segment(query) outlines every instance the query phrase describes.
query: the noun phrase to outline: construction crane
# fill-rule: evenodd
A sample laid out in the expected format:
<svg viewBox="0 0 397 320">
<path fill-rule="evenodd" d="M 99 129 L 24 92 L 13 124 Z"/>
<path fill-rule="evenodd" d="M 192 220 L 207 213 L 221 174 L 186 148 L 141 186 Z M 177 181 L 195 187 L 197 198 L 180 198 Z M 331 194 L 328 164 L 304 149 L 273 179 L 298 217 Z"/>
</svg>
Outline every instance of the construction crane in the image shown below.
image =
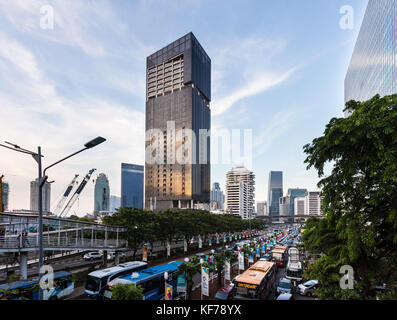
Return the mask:
<svg viewBox="0 0 397 320">
<path fill-rule="evenodd" d="M 61 199 L 58 203 L 57 206 L 54 211 L 54 215 L 59 215 L 65 203 L 71 192 L 73 188 L 76 183 L 76 181 L 79 176 L 79 174 L 76 174 L 75 176 L 68 186 Z"/>
<path fill-rule="evenodd" d="M 90 181 L 90 179 L 93 173 L 96 169 L 91 169 L 87 174 L 74 193 L 63 210 L 62 210 L 58 216 L 59 217 L 66 216 L 69 212 L 72 207 L 77 200 L 81 193 L 84 189 L 88 181 Z"/>
</svg>

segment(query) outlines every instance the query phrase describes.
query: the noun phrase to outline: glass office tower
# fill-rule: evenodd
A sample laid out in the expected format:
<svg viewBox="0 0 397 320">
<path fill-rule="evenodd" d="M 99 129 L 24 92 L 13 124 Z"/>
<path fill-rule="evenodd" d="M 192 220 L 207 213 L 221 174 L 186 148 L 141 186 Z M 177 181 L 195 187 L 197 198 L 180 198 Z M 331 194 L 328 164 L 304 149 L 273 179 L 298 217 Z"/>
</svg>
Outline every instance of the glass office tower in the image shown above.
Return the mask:
<svg viewBox="0 0 397 320">
<path fill-rule="evenodd" d="M 289 213 L 290 215 L 294 215 L 294 210 L 295 212 L 294 205 L 294 199 L 298 197 L 303 197 L 306 195 L 307 191 L 307 189 L 291 188 L 289 189 L 288 190 L 288 195 L 290 199 L 290 209 Z"/>
<path fill-rule="evenodd" d="M 369 0 L 361 27 L 345 79 L 345 102 L 350 100 L 363 101 L 367 100 L 378 94 L 381 96 L 397 93 L 397 17 L 397 0 Z M 350 112 L 345 112 L 346 117 Z"/>
<path fill-rule="evenodd" d="M 143 209 L 144 185 L 144 166 L 132 164 L 122 163 L 121 166 L 121 207 L 131 207 L 139 209 Z"/>
<path fill-rule="evenodd" d="M 279 216 L 279 200 L 283 195 L 283 175 L 282 171 L 270 171 L 269 175 L 268 194 L 268 196 L 269 216 Z"/>
<path fill-rule="evenodd" d="M 204 144 L 199 143 L 200 134 L 203 130 L 207 132 L 210 128 L 211 70 L 211 60 L 193 34 L 189 33 L 146 58 L 147 59 L 146 132 L 145 179 L 145 209 L 162 210 L 177 208 L 193 208 L 200 203 L 210 204 L 210 140 L 208 136 L 203 139 Z"/>
</svg>

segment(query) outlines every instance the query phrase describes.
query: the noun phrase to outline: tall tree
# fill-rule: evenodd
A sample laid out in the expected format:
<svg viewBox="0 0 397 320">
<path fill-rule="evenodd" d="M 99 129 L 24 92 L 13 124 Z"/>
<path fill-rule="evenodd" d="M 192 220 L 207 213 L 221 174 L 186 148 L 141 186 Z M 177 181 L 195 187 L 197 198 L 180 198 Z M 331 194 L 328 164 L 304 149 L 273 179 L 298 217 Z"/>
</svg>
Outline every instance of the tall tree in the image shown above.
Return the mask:
<svg viewBox="0 0 397 320">
<path fill-rule="evenodd" d="M 322 209 L 326 217 L 324 221 L 316 220 L 309 220 L 306 225 L 303 239 L 309 251 L 323 253 L 320 261 L 314 264 L 310 271 L 313 276 L 320 275 L 324 278 L 333 279 L 334 290 L 324 287 L 319 291 L 323 298 L 342 298 L 335 272 L 342 265 L 347 264 L 353 266 L 357 289 L 363 298 L 374 297 L 375 293 L 373 287 L 374 282 L 386 283 L 390 285 L 397 280 L 396 268 L 397 264 L 397 133 L 397 95 L 381 97 L 377 95 L 365 102 L 349 101 L 345 108 L 353 112 L 348 118 L 332 118 L 326 126 L 323 136 L 314 139 L 312 143 L 304 146 L 308 168 L 314 167 L 321 179 L 318 184 L 322 191 Z M 326 165 L 332 166 L 332 172 L 326 177 L 324 169 Z"/>
</svg>

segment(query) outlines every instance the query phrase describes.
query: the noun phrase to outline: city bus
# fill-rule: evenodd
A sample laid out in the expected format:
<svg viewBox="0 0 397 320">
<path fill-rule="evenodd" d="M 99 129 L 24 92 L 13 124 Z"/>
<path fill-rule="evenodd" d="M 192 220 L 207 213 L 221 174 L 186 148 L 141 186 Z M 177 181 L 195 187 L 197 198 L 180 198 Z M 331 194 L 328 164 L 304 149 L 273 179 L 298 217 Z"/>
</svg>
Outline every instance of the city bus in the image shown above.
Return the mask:
<svg viewBox="0 0 397 320">
<path fill-rule="evenodd" d="M 283 268 L 285 265 L 287 258 L 287 247 L 285 246 L 276 246 L 272 251 L 272 256 L 273 260 L 277 263 L 277 266 Z"/>
<path fill-rule="evenodd" d="M 25 280 L 17 281 L 7 284 L 0 285 L 0 300 L 6 299 L 7 300 L 39 300 L 39 279 L 37 277 L 31 280 Z M 43 300 L 56 300 L 61 299 L 70 295 L 74 292 L 74 281 L 72 273 L 63 271 L 59 271 L 54 273 L 53 278 L 53 288 L 43 290 Z"/>
<path fill-rule="evenodd" d="M 165 280 L 164 275 L 166 271 L 168 275 L 167 283 L 175 288 L 172 295 L 176 295 L 177 278 L 175 274 L 178 268 L 183 262 L 179 261 L 174 261 L 172 262 L 152 267 L 117 278 L 109 282 L 103 294 L 103 300 L 111 299 L 112 295 L 112 288 L 117 284 L 134 284 L 135 286 L 139 286 L 143 288 L 143 300 L 163 300 L 165 295 Z"/>
<path fill-rule="evenodd" d="M 105 288 L 108 283 L 112 280 L 118 277 L 147 268 L 147 263 L 139 261 L 132 261 L 120 264 L 116 266 L 94 271 L 88 274 L 86 283 L 85 287 L 84 296 L 88 297 L 92 299 L 96 299 L 100 298 L 100 294 Z"/>
<path fill-rule="evenodd" d="M 274 290 L 274 288 L 276 277 L 276 266 L 274 262 L 264 261 L 258 261 L 250 267 L 245 271 L 235 280 L 234 288 L 234 300 L 259 300 L 266 299 L 270 293 Z"/>
<path fill-rule="evenodd" d="M 286 278 L 291 280 L 292 281 L 301 282 L 303 278 L 303 271 L 302 267 L 301 262 L 297 261 L 292 261 L 290 260 L 287 265 L 286 272 Z"/>
</svg>

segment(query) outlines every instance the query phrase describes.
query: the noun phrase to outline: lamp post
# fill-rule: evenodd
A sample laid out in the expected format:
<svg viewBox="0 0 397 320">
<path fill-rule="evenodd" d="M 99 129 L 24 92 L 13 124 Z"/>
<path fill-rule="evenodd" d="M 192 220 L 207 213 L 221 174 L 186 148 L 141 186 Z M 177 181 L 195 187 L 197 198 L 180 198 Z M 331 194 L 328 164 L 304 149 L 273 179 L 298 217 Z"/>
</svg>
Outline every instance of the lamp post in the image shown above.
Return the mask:
<svg viewBox="0 0 397 320">
<path fill-rule="evenodd" d="M 106 141 L 106 139 L 102 137 L 98 137 L 84 144 L 84 148 L 52 164 L 44 169 L 44 172 L 42 172 L 42 157 L 44 157 L 41 152 L 41 148 L 39 145 L 37 153 L 23 148 L 15 144 L 8 142 L 4 142 L 10 146 L 0 144 L 0 146 L 19 152 L 31 155 L 38 164 L 38 181 L 39 185 L 38 196 L 39 226 L 38 230 L 39 234 L 39 277 L 41 280 L 42 274 L 42 266 L 44 265 L 43 244 L 43 218 L 42 195 L 42 189 L 44 185 L 48 178 L 46 171 L 50 168 L 71 157 L 86 150 L 94 147 Z M 43 292 L 41 286 L 39 289 L 39 300 L 43 300 Z"/>
</svg>

